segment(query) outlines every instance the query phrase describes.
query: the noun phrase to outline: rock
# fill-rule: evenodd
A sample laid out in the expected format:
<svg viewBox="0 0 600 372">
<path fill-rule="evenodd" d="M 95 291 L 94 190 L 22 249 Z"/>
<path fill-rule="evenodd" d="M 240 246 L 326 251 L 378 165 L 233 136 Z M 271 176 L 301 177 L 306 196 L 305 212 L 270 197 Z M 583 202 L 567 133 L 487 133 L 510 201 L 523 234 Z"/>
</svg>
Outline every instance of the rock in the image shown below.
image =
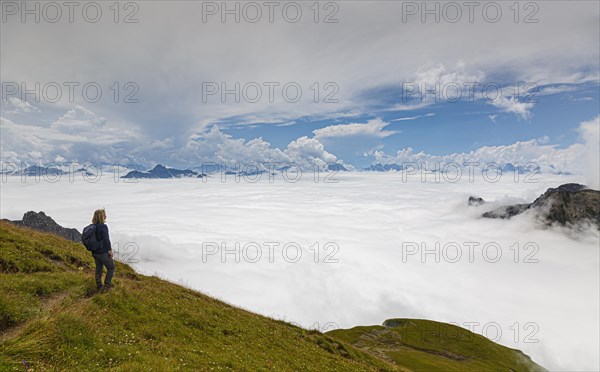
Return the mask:
<svg viewBox="0 0 600 372">
<path fill-rule="evenodd" d="M 498 208 L 491 211 L 486 212 L 481 216 L 488 218 L 499 218 L 503 219 L 512 217 L 521 213 L 530 208 L 530 204 L 515 204 L 517 205 L 503 206 Z"/>
<path fill-rule="evenodd" d="M 471 206 L 477 206 L 485 203 L 485 202 L 482 198 L 478 197 L 470 196 L 468 200 L 468 205 Z"/>
<path fill-rule="evenodd" d="M 76 228 L 65 228 L 61 226 L 48 216 L 42 211 L 38 213 L 31 211 L 24 214 L 22 220 L 12 221 L 11 222 L 18 225 L 28 227 L 39 231 L 52 233 L 76 242 L 81 242 L 81 234 Z"/>
<path fill-rule="evenodd" d="M 532 207 L 542 209 L 547 221 L 550 223 L 556 222 L 562 225 L 579 223 L 579 221 L 588 220 L 595 223 L 600 227 L 600 191 L 589 189 L 582 185 L 578 184 L 566 184 L 558 187 L 549 189 L 532 203 Z"/>
<path fill-rule="evenodd" d="M 547 190 L 545 194 L 555 191 L 564 192 L 575 192 L 588 189 L 587 186 L 579 184 L 574 183 L 570 183 L 568 184 L 564 184 L 560 186 L 557 188 L 551 188 Z"/>
<path fill-rule="evenodd" d="M 594 223 L 600 228 L 600 191 L 589 189 L 583 185 L 570 183 L 562 185 L 556 188 L 549 189 L 532 203 L 528 204 L 519 204 L 501 207 L 483 214 L 482 217 L 491 218 L 509 218 L 531 209 L 536 211 L 539 217 L 545 224 L 549 225 L 556 223 L 563 225 L 571 225 L 586 221 Z"/>
</svg>

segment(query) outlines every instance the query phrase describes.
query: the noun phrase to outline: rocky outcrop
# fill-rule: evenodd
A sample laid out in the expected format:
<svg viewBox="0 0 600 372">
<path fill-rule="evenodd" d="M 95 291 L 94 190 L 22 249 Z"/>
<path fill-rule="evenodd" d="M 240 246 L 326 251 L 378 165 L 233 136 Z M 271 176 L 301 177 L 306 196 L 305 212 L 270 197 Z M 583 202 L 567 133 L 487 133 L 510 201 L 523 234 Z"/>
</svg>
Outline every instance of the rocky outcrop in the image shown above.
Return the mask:
<svg viewBox="0 0 600 372">
<path fill-rule="evenodd" d="M 484 204 L 486 202 L 480 197 L 478 197 L 470 196 L 468 200 L 468 205 L 471 206 L 476 206 Z"/>
<path fill-rule="evenodd" d="M 490 218 L 499 218 L 503 219 L 510 218 L 521 213 L 530 208 L 531 204 L 514 204 L 516 205 L 503 206 L 487 212 L 482 215 L 483 217 Z"/>
<path fill-rule="evenodd" d="M 519 204 L 501 207 L 483 214 L 482 216 L 488 218 L 509 218 L 519 214 L 527 210 L 535 210 L 539 218 L 548 225 L 556 223 L 562 225 L 569 225 L 587 221 L 594 223 L 600 228 L 600 191 L 589 189 L 583 185 L 570 183 L 562 185 L 556 188 L 549 189 L 532 203 L 528 204 Z"/>
<path fill-rule="evenodd" d="M 81 242 L 81 234 L 76 228 L 66 228 L 61 226 L 48 216 L 42 211 L 38 212 L 30 211 L 24 214 L 22 220 L 10 221 L 13 223 L 22 226 L 28 227 L 40 231 L 52 233 L 76 242 Z"/>
</svg>

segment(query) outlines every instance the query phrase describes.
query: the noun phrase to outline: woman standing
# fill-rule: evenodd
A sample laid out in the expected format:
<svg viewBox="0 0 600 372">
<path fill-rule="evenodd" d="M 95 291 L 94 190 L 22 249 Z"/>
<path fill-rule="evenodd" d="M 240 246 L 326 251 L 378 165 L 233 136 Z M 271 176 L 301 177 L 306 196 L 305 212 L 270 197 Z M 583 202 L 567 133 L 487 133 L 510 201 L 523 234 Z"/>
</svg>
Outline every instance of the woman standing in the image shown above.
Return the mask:
<svg viewBox="0 0 600 372">
<path fill-rule="evenodd" d="M 95 278 L 98 290 L 109 291 L 112 286 L 112 279 L 115 269 L 115 265 L 113 259 L 113 254 L 110 241 L 108 227 L 105 223 L 106 221 L 106 213 L 104 209 L 99 209 L 94 212 L 92 222 L 96 227 L 95 232 L 97 241 L 101 242 L 101 247 L 92 253 L 96 265 Z M 104 285 L 102 285 L 102 275 L 104 266 L 106 267 L 107 273 L 105 278 Z"/>
</svg>

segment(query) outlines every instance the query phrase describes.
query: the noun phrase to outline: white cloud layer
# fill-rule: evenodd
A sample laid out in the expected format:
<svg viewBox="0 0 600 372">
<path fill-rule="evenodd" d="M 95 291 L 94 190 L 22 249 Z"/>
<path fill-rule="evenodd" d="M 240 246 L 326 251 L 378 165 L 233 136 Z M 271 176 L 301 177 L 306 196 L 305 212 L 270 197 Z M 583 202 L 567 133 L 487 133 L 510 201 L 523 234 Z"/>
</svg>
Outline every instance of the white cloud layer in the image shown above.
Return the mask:
<svg viewBox="0 0 600 372">
<path fill-rule="evenodd" d="M 136 267 L 144 273 L 156 274 L 192 287 L 249 310 L 292 321 L 307 327 L 334 322 L 343 328 L 376 324 L 393 317 L 423 318 L 462 324 L 477 321 L 480 334 L 484 325 L 495 322 L 502 328 L 501 344 L 522 350 L 550 370 L 599 370 L 600 300 L 598 230 L 587 230 L 573 237 L 558 228 L 544 229 L 536 226 L 530 215 L 523 215 L 511 220 L 481 219 L 480 214 L 503 203 L 532 201 L 547 188 L 570 182 L 584 182 L 581 176 L 541 175 L 537 183 L 515 182 L 509 174 L 497 183 L 484 182 L 480 176 L 470 183 L 466 177 L 456 183 L 421 183 L 418 175 L 404 183 L 398 174 L 358 173 L 338 173 L 338 183 L 313 182 L 313 174 L 305 173 L 299 183 L 284 182 L 279 176 L 272 183 L 266 177 L 257 183 L 211 178 L 205 182 L 199 179 L 148 180 L 137 183 L 115 183 L 110 175 L 96 183 L 86 183 L 80 178 L 69 184 L 67 176 L 59 182 L 22 182 L 17 176 L 2 184 L 1 218 L 19 219 L 26 210 L 45 211 L 62 225 L 81 228 L 88 224 L 95 207 L 106 207 L 112 239 L 124 259 L 135 251 L 125 243 L 137 243 Z M 255 241 L 262 249 L 262 259 L 256 264 L 230 253 L 222 264 L 220 252 L 202 259 L 202 243 L 224 243 L 232 251 L 237 241 L 242 246 Z M 403 242 L 425 243 L 430 251 L 454 241 L 463 247 L 461 261 L 452 264 L 442 257 L 455 257 L 454 252 L 441 254 L 439 264 L 431 253 L 423 264 L 421 253 L 403 258 Z M 503 253 L 497 264 L 485 261 L 480 246 L 494 242 L 498 244 Z M 284 261 L 282 245 L 297 242 L 303 252 L 297 264 Z M 489 203 L 478 207 L 467 207 L 468 195 L 482 196 Z M 470 264 L 466 242 L 480 243 Z M 267 242 L 278 242 L 270 263 Z M 338 245 L 337 253 L 323 247 L 329 241 Z M 535 243 L 539 249 L 533 256 L 531 247 L 524 249 L 527 243 Z M 315 243 L 319 244 L 319 258 L 315 264 Z M 524 263 L 526 257 L 537 259 L 538 263 Z M 324 263 L 327 256 L 339 263 Z M 520 254 L 515 264 L 515 247 Z M 89 209 L 80 207 L 83 199 Z M 291 248 L 288 258 L 296 257 Z M 247 251 L 247 258 L 257 251 Z M 528 335 L 535 342 L 525 342 Z"/>
</svg>

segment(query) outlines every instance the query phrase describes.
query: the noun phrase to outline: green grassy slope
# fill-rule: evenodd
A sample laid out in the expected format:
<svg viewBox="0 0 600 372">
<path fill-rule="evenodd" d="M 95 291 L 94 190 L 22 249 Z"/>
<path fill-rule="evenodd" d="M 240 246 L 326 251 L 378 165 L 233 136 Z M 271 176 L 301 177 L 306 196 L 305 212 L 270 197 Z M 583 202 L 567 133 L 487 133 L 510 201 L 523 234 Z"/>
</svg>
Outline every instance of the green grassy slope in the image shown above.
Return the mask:
<svg viewBox="0 0 600 372">
<path fill-rule="evenodd" d="M 428 320 L 408 319 L 392 319 L 385 322 L 387 326 L 367 326 L 357 327 L 347 330 L 334 330 L 326 333 L 332 337 L 370 353 L 382 359 L 414 371 L 455 371 L 459 372 L 504 371 L 545 371 L 542 367 L 532 362 L 530 358 L 518 350 L 508 348 L 493 342 L 484 337 L 457 326 Z"/>
<path fill-rule="evenodd" d="M 40 233 L 0 221 L 0 370 L 24 370 L 24 364 L 35 370 L 100 370 L 110 367 L 123 371 L 232 369 L 239 370 L 393 370 L 393 366 L 376 358 L 315 331 L 309 331 L 236 308 L 202 294 L 156 278 L 136 274 L 129 266 L 117 263 L 114 289 L 109 293 L 96 294 L 92 271 L 93 259 L 83 246 L 49 234 Z"/>
<path fill-rule="evenodd" d="M 125 264 L 118 263 L 112 292 L 97 294 L 95 288 L 92 256 L 81 245 L 50 234 L 41 233 L 0 221 L 0 370 L 91 370 L 149 371 L 178 370 L 276 370 L 349 371 L 372 370 L 429 371 L 517 371 L 536 370 L 537 366 L 516 350 L 508 349 L 455 326 L 450 334 L 473 337 L 475 341 L 452 342 L 434 337 L 407 337 L 407 331 L 425 330 L 432 336 L 432 327 L 454 327 L 443 323 L 418 320 L 400 320 L 397 329 L 374 326 L 332 331 L 326 334 L 302 329 L 287 323 L 245 311 L 186 288 L 159 279 L 138 274 Z"/>
</svg>

